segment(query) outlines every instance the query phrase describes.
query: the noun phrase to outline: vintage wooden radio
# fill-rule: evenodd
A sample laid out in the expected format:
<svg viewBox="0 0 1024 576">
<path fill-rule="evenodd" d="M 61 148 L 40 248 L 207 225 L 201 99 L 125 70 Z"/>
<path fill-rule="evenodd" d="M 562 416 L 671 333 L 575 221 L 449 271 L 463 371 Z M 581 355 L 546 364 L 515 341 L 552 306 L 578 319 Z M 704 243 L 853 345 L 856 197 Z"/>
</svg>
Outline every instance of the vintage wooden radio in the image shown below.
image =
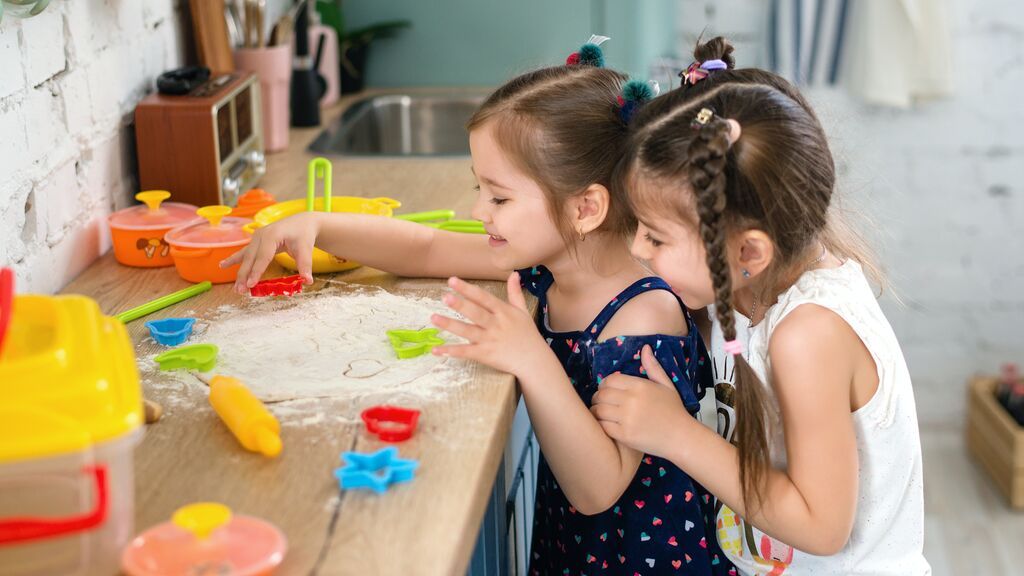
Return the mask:
<svg viewBox="0 0 1024 576">
<path fill-rule="evenodd" d="M 175 201 L 202 206 L 216 204 L 235 206 L 239 193 L 253 187 L 265 171 L 259 83 L 252 73 L 231 73 L 213 76 L 206 82 L 184 95 L 153 94 L 147 97 L 135 108 L 135 120 L 140 186 L 144 190 L 168 190 Z"/>
</svg>

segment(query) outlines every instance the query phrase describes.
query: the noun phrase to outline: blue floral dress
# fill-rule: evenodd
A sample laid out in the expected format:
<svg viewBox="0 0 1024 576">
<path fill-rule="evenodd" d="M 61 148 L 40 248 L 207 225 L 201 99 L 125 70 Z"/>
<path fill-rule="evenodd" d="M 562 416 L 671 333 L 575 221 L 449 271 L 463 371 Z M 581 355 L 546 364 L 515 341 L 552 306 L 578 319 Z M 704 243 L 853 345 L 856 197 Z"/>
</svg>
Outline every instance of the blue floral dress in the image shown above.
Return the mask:
<svg viewBox="0 0 1024 576">
<path fill-rule="evenodd" d="M 715 536 L 713 502 L 708 491 L 667 460 L 644 454 L 635 477 L 618 501 L 608 510 L 588 517 L 571 506 L 541 451 L 539 466 L 530 567 L 531 576 L 620 574 L 645 576 L 667 574 L 737 574 L 718 546 Z M 621 336 L 598 342 L 597 338 L 619 308 L 635 296 L 651 290 L 671 290 L 660 278 L 650 277 L 639 280 L 615 297 L 584 331 L 556 332 L 549 328 L 547 293 L 555 278 L 542 266 L 520 271 L 523 287 L 538 298 L 541 312 L 538 322 L 540 331 L 561 362 L 579 396 L 588 407 L 603 378 L 615 372 L 632 375 L 645 375 L 639 353 L 647 343 L 672 379 L 687 410 L 696 415 L 705 386 L 714 386 L 706 350 L 695 326 L 680 301 L 690 332 L 684 337 L 663 335 Z"/>
</svg>

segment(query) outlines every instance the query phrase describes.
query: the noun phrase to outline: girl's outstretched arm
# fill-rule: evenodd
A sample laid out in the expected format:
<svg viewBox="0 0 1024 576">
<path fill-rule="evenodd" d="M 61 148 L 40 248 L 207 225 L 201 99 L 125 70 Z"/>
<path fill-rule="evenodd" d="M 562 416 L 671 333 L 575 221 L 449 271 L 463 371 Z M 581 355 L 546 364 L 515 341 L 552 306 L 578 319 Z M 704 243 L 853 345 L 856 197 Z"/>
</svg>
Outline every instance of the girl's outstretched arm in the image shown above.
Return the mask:
<svg viewBox="0 0 1024 576">
<path fill-rule="evenodd" d="M 445 277 L 456 275 L 477 279 L 504 280 L 510 272 L 492 265 L 486 236 L 443 231 L 407 221 L 386 217 L 361 214 L 306 212 L 291 216 L 256 231 L 250 244 L 224 261 L 222 267 L 240 264 L 235 289 L 242 294 L 258 281 L 275 255 L 284 250 L 296 260 L 299 272 L 307 283 L 311 283 L 312 253 L 315 246 L 331 254 L 402 276 L 421 277 Z"/>
</svg>

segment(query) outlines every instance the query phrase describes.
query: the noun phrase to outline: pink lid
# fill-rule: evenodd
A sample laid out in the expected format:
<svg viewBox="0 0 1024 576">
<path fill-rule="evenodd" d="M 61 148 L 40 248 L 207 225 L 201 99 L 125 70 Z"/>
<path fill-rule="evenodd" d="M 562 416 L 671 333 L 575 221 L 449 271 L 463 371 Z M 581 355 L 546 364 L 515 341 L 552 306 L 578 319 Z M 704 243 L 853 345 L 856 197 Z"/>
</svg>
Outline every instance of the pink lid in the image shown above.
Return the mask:
<svg viewBox="0 0 1024 576">
<path fill-rule="evenodd" d="M 173 246 L 192 248 L 208 248 L 241 245 L 248 243 L 252 235 L 243 229 L 244 225 L 251 223 L 253 219 L 226 216 L 232 209 L 226 206 L 208 206 L 198 209 L 197 213 L 202 219 L 192 221 L 171 230 L 165 236 L 166 241 Z"/>
<path fill-rule="evenodd" d="M 233 576 L 251 576 L 259 574 L 269 574 L 282 562 L 287 549 L 287 539 L 275 526 L 257 518 L 241 515 L 232 516 L 229 509 L 219 504 L 203 503 L 187 506 L 179 510 L 172 521 L 155 526 L 134 539 L 122 552 L 122 568 L 130 576 L 183 576 L 197 574 L 229 574 Z M 205 518 L 190 525 L 187 517 L 183 523 L 181 515 L 200 514 L 207 517 L 211 511 L 221 519 L 212 523 Z"/>
<path fill-rule="evenodd" d="M 196 219 L 196 207 L 189 204 L 170 202 L 164 202 L 171 194 L 165 191 L 147 191 L 136 194 L 136 199 L 145 203 L 120 210 L 110 215 L 109 220 L 111 226 L 120 229 L 142 230 L 163 229 L 172 228 Z"/>
</svg>

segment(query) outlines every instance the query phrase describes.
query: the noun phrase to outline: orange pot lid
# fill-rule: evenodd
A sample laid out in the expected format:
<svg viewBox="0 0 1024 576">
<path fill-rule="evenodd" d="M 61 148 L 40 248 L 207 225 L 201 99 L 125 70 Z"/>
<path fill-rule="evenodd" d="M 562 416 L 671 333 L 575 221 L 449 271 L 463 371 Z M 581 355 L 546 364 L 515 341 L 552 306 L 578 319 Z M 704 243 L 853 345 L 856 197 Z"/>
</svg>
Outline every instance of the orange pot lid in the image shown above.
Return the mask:
<svg viewBox="0 0 1024 576">
<path fill-rule="evenodd" d="M 226 216 L 231 212 L 231 207 L 220 205 L 199 208 L 196 213 L 204 220 L 196 220 L 173 229 L 166 234 L 165 239 L 172 246 L 188 248 L 210 248 L 234 246 L 248 244 L 252 235 L 242 229 L 245 225 L 251 223 L 252 219 Z"/>
<path fill-rule="evenodd" d="M 170 197 L 170 192 L 153 190 L 141 192 L 134 197 L 145 204 L 134 206 L 120 210 L 110 215 L 109 220 L 112 227 L 120 229 L 139 230 L 162 229 L 172 228 L 197 219 L 197 208 L 189 204 L 170 202 L 163 202 Z"/>
<path fill-rule="evenodd" d="M 263 208 L 275 204 L 276 200 L 274 196 L 262 189 L 254 188 L 241 195 L 238 199 L 236 207 L 232 210 L 231 215 L 238 217 L 252 217 Z"/>
<path fill-rule="evenodd" d="M 186 506 L 175 512 L 171 521 L 155 526 L 134 539 L 124 550 L 122 556 L 122 569 L 131 576 L 170 576 L 194 574 L 230 574 L 234 576 L 248 576 L 269 573 L 282 562 L 287 549 L 286 537 L 274 525 L 257 518 L 232 514 L 230 508 L 218 503 L 198 503 Z"/>
</svg>

